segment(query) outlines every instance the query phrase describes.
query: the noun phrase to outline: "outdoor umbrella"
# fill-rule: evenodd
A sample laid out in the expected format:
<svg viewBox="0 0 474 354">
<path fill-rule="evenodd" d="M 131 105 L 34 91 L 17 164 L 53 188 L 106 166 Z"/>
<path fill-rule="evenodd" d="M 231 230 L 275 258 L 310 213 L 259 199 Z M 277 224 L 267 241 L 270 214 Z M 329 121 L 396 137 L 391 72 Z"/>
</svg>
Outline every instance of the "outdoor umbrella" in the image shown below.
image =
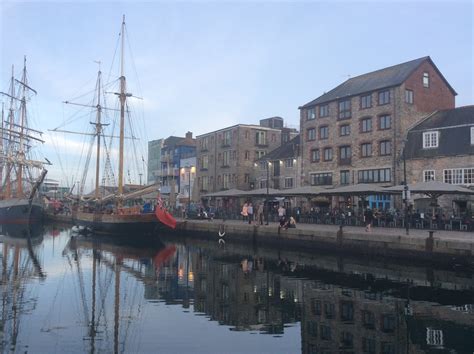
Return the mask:
<svg viewBox="0 0 474 354">
<path fill-rule="evenodd" d="M 382 194 L 393 194 L 393 191 L 390 191 L 386 188 L 381 187 L 376 185 L 368 184 L 352 184 L 354 185 L 349 185 L 335 188 L 331 189 L 327 189 L 318 193 L 321 195 L 357 196 L 361 196 L 361 197 L 369 195 Z"/>
</svg>

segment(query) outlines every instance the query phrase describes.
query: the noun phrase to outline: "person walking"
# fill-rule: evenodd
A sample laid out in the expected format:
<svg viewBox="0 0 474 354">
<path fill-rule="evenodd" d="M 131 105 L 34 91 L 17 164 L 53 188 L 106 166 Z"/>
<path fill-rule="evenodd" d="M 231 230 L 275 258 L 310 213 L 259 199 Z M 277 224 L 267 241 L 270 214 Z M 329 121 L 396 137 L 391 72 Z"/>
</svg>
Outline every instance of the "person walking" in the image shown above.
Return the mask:
<svg viewBox="0 0 474 354">
<path fill-rule="evenodd" d="M 278 212 L 279 220 L 284 219 L 285 219 L 286 214 L 286 210 L 285 210 L 284 206 L 280 206 L 278 209 Z"/>
<path fill-rule="evenodd" d="M 263 225 L 263 221 L 264 209 L 263 203 L 260 203 L 257 210 L 257 222 L 261 223 L 259 224 L 262 225 Z"/>
<path fill-rule="evenodd" d="M 253 207 L 252 203 L 249 203 L 247 210 L 248 216 L 248 223 L 251 224 L 253 220 Z"/>
</svg>

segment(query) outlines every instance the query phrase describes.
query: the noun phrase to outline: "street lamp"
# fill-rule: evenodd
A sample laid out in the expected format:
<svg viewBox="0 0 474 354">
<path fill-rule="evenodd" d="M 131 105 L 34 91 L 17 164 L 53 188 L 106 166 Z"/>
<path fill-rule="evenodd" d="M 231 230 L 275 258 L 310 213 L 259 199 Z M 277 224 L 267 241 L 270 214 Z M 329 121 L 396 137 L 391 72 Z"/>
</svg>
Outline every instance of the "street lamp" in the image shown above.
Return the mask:
<svg viewBox="0 0 474 354">
<path fill-rule="evenodd" d="M 408 205 L 409 197 L 410 193 L 407 181 L 406 160 L 406 140 L 404 140 L 404 145 L 402 153 L 403 162 L 404 186 L 404 190 L 402 195 L 405 209 L 405 223 L 406 235 L 409 235 L 409 214 Z"/>
<path fill-rule="evenodd" d="M 265 213 L 265 217 L 266 221 L 265 225 L 269 225 L 269 183 L 269 171 L 271 164 L 272 163 L 268 160 L 266 160 L 266 172 L 267 176 L 266 189 L 266 195 L 265 206 L 266 204 Z"/>
</svg>

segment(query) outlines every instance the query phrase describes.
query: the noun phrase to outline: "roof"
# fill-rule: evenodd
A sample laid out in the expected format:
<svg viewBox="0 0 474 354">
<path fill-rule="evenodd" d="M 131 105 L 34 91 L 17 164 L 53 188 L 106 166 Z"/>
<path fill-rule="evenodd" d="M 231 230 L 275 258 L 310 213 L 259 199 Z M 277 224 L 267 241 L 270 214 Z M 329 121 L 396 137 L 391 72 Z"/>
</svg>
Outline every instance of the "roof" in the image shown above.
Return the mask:
<svg viewBox="0 0 474 354">
<path fill-rule="evenodd" d="M 260 125 L 250 124 L 235 124 L 237 125 L 230 126 L 213 131 L 198 135 L 196 135 L 196 139 L 204 137 L 209 136 L 216 133 L 226 131 L 235 128 L 250 128 L 258 130 L 275 131 L 280 131 L 283 129 L 277 128 L 272 128 Z"/>
<path fill-rule="evenodd" d="M 401 85 L 424 61 L 429 61 L 453 93 L 455 95 L 457 94 L 434 64 L 429 56 L 416 59 L 358 76 L 349 79 L 330 91 L 320 96 L 314 100 L 300 107 L 301 108 L 308 108 L 323 103 L 368 92 L 390 87 Z"/>
<path fill-rule="evenodd" d="M 258 160 L 258 161 L 269 160 L 276 160 L 292 158 L 296 158 L 299 154 L 300 134 L 299 134 L 288 142 L 273 150 Z"/>
<path fill-rule="evenodd" d="M 184 137 L 170 136 L 164 140 L 164 147 L 167 148 L 177 146 L 196 146 L 196 140 L 194 139 L 188 139 Z"/>
<path fill-rule="evenodd" d="M 406 147 L 406 156 L 408 159 L 413 158 L 432 158 L 442 156 L 474 155 L 474 145 L 471 144 L 470 131 L 469 127 L 474 127 L 474 105 L 439 111 L 428 116 L 408 131 Z M 439 131 L 439 142 L 437 148 L 423 149 L 423 133 L 431 130 L 435 130 Z"/>
</svg>

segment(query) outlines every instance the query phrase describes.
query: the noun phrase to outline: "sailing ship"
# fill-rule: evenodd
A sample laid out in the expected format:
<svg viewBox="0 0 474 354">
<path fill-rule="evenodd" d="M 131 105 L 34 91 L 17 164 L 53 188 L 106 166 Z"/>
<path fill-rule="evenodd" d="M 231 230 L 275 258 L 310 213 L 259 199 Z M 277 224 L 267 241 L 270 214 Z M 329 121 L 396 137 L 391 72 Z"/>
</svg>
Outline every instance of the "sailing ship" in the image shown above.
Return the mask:
<svg viewBox="0 0 474 354">
<path fill-rule="evenodd" d="M 9 92 L 0 92 L 9 102 L 8 114 L 6 118 L 3 105 L 0 130 L 0 224 L 28 224 L 40 222 L 43 216 L 43 207 L 36 194 L 48 171 L 43 166 L 49 163 L 33 160 L 30 156 L 35 143 L 45 143 L 41 138 L 42 132 L 29 127 L 27 111 L 27 106 L 32 94 L 36 96 L 36 92 L 28 83 L 25 56 L 21 80 L 14 79 L 14 70 L 13 66 Z"/>
<path fill-rule="evenodd" d="M 80 200 L 78 202 L 78 206 L 72 213 L 73 222 L 85 227 L 95 233 L 122 235 L 136 235 L 152 233 L 163 225 L 176 225 L 168 221 L 174 219 L 160 206 L 155 214 L 152 209 L 150 203 L 146 208 L 133 202 L 139 200 L 144 195 L 158 192 L 158 184 L 155 184 L 126 191 L 124 184 L 124 139 L 136 140 L 135 136 L 125 138 L 125 122 L 129 121 L 127 99 L 134 97 L 127 89 L 124 65 L 125 15 L 121 26 L 120 37 L 121 41 L 120 62 L 119 92 L 113 92 L 118 96 L 119 104 L 119 109 L 109 108 L 101 105 L 101 96 L 104 92 L 102 85 L 102 74 L 99 68 L 96 86 L 94 103 L 90 106 L 66 101 L 65 103 L 94 108 L 95 114 L 95 122 L 91 123 L 94 127 L 94 131 L 91 135 L 95 137 L 96 153 L 95 180 L 95 187 L 93 195 L 84 196 L 84 185 L 88 168 L 89 158 L 86 159 L 86 170 L 82 177 L 82 182 L 79 187 Z M 102 186 L 100 182 L 100 176 L 102 149 L 105 153 L 104 175 L 114 176 L 110 160 L 110 150 L 107 150 L 106 137 L 119 138 L 118 181 L 116 187 L 111 188 L 105 185 L 106 177 L 102 178 Z M 119 136 L 109 135 L 104 135 L 104 128 L 109 125 L 102 121 L 102 113 L 109 110 L 119 112 Z M 69 131 L 54 129 L 52 131 L 69 133 Z M 164 223 L 159 221 L 164 219 Z"/>
</svg>

